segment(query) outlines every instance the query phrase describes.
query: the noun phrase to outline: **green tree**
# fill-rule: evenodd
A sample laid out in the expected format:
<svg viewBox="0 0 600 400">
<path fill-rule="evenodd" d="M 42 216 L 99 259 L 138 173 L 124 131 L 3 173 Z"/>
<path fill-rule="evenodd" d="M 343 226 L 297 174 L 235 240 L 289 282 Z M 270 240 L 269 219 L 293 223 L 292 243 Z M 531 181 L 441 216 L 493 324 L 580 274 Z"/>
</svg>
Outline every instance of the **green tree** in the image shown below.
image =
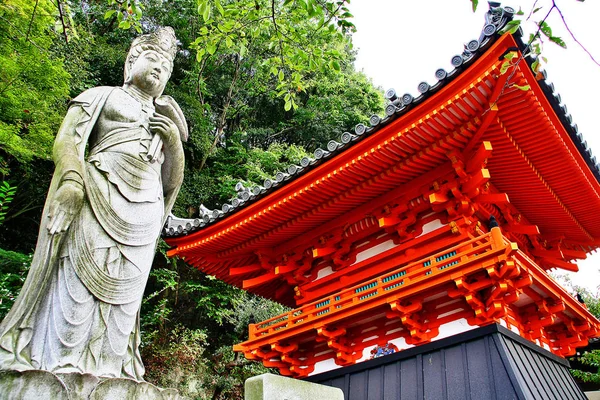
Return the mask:
<svg viewBox="0 0 600 400">
<path fill-rule="evenodd" d="M 69 92 L 69 75 L 65 70 L 61 59 L 55 57 L 51 50 L 54 36 L 53 30 L 55 6 L 48 0 L 39 0 L 35 2 L 22 0 L 6 0 L 0 7 L 0 173 L 6 175 L 10 173 L 8 164 L 12 158 L 20 163 L 26 163 L 35 158 L 50 159 L 53 139 L 65 111 L 66 100 Z"/>
<path fill-rule="evenodd" d="M 571 371 L 572 375 L 583 382 L 600 385 L 600 349 L 594 349 L 590 350 L 585 350 L 572 359 L 572 366 L 574 367 Z M 595 317 L 600 319 L 600 298 L 597 294 L 595 295 L 585 288 L 576 286 L 573 288 L 581 297 L 588 309 Z"/>
<path fill-rule="evenodd" d="M 27 256 L 17 252 L 8 251 L 0 249 L 0 320 L 3 319 L 11 308 L 19 293 L 24 282 L 31 260 L 32 256 Z"/>
</svg>

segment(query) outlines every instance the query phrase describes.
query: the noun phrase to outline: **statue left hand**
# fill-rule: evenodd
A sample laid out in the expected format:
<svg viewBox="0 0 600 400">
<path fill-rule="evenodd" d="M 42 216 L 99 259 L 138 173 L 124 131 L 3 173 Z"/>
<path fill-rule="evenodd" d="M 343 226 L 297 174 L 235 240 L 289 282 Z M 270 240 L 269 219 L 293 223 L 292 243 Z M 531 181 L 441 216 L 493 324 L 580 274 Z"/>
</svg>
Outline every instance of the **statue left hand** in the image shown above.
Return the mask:
<svg viewBox="0 0 600 400">
<path fill-rule="evenodd" d="M 52 235 L 66 231 L 75 217 L 79 212 L 83 204 L 84 198 L 84 193 L 83 188 L 75 184 L 68 182 L 64 182 L 55 193 L 49 209 L 48 217 L 50 219 L 47 226 L 48 231 Z"/>
</svg>

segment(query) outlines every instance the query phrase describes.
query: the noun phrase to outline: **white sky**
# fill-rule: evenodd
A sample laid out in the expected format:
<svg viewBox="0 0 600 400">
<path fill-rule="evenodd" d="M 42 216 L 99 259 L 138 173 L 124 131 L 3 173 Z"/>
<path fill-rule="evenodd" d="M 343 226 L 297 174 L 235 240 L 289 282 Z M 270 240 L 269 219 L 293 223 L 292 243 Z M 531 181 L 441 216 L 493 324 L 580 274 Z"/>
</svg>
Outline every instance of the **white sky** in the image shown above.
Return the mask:
<svg viewBox="0 0 600 400">
<path fill-rule="evenodd" d="M 382 89 L 395 88 L 398 94 L 410 93 L 416 96 L 418 83 L 425 80 L 432 84 L 436 82 L 434 75 L 436 69 L 442 67 L 448 71 L 452 69 L 450 62 L 451 57 L 462 52 L 464 43 L 478 38 L 484 23 L 484 14 L 488 9 L 487 2 L 481 0 L 476 14 L 472 12 L 470 0 L 352 0 L 350 8 L 358 31 L 353 38 L 354 46 L 358 51 L 356 66 L 358 70 L 363 70 Z M 600 87 L 600 69 L 571 38 L 555 9 L 548 22 L 555 36 L 560 36 L 567 44 L 567 51 L 551 43 L 546 43 L 542 52 L 549 62 L 545 68 L 548 73 L 548 80 L 554 83 L 556 89 L 597 158 L 600 159 L 600 129 L 598 122 Z M 597 17 L 600 13 L 600 1 L 555 0 L 571 30 L 579 41 L 600 61 L 600 44 Z M 581 272 L 571 275 L 572 282 L 596 292 L 600 290 L 600 252 L 578 263 Z M 517 9 L 522 8 L 526 15 L 532 10 L 533 1 L 514 1 L 502 4 Z M 531 18 L 540 21 L 552 5 L 550 0 L 539 0 L 537 6 L 545 7 Z M 524 28 L 533 30 L 530 24 Z"/>
</svg>

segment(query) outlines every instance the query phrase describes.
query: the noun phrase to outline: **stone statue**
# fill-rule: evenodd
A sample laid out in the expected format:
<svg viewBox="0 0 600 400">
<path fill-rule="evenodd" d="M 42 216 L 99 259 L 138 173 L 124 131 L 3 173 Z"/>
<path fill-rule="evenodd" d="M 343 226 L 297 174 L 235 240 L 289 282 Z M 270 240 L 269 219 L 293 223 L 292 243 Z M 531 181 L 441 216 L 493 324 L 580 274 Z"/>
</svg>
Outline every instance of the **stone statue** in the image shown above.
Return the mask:
<svg viewBox="0 0 600 400">
<path fill-rule="evenodd" d="M 121 87 L 99 87 L 87 90 L 73 100 L 55 140 L 53 155 L 56 167 L 44 209 L 36 248 L 29 274 L 19 297 L 10 312 L 0 325 L 0 369 L 17 371 L 44 370 L 56 374 L 83 373 L 106 378 L 128 378 L 141 381 L 144 371 L 138 348 L 140 341 L 139 313 L 143 294 L 161 229 L 172 207 L 183 178 L 184 158 L 181 141 L 187 139 L 187 126 L 181 110 L 175 101 L 162 93 L 172 71 L 176 49 L 176 39 L 172 28 L 161 28 L 154 33 L 140 36 L 133 41 L 125 65 L 125 84 Z"/>
</svg>

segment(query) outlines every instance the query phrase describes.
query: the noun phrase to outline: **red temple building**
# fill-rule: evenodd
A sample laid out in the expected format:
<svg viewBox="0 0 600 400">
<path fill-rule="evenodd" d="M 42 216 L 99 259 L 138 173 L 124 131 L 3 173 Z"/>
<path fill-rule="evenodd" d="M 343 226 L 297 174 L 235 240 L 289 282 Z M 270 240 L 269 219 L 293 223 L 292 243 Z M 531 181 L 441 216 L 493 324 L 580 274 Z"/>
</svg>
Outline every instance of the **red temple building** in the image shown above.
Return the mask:
<svg viewBox="0 0 600 400">
<path fill-rule="evenodd" d="M 360 125 L 307 158 L 252 189 L 237 185 L 237 196 L 219 210 L 203 209 L 200 219 L 170 218 L 164 233 L 172 256 L 181 257 L 189 264 L 228 283 L 289 306 L 292 311 L 249 326 L 249 339 L 233 349 L 286 375 L 301 378 L 357 363 L 379 354 L 398 353 L 480 327 L 496 325 L 504 332 L 511 331 L 555 360 L 572 355 L 591 338 L 600 336 L 600 322 L 547 273 L 554 269 L 577 271 L 576 261 L 600 246 L 600 168 L 558 95 L 543 73 L 532 73 L 532 59 L 523 55 L 525 47 L 519 32 L 499 34 L 515 11 L 492 4 L 480 37 L 467 43 L 462 53 L 452 57 L 453 71 L 436 70 L 436 83 L 420 82 L 417 95 L 386 93 L 390 101 L 384 117 L 372 116 L 368 125 Z M 507 60 L 512 64 L 504 74 L 500 71 Z"/>
</svg>

